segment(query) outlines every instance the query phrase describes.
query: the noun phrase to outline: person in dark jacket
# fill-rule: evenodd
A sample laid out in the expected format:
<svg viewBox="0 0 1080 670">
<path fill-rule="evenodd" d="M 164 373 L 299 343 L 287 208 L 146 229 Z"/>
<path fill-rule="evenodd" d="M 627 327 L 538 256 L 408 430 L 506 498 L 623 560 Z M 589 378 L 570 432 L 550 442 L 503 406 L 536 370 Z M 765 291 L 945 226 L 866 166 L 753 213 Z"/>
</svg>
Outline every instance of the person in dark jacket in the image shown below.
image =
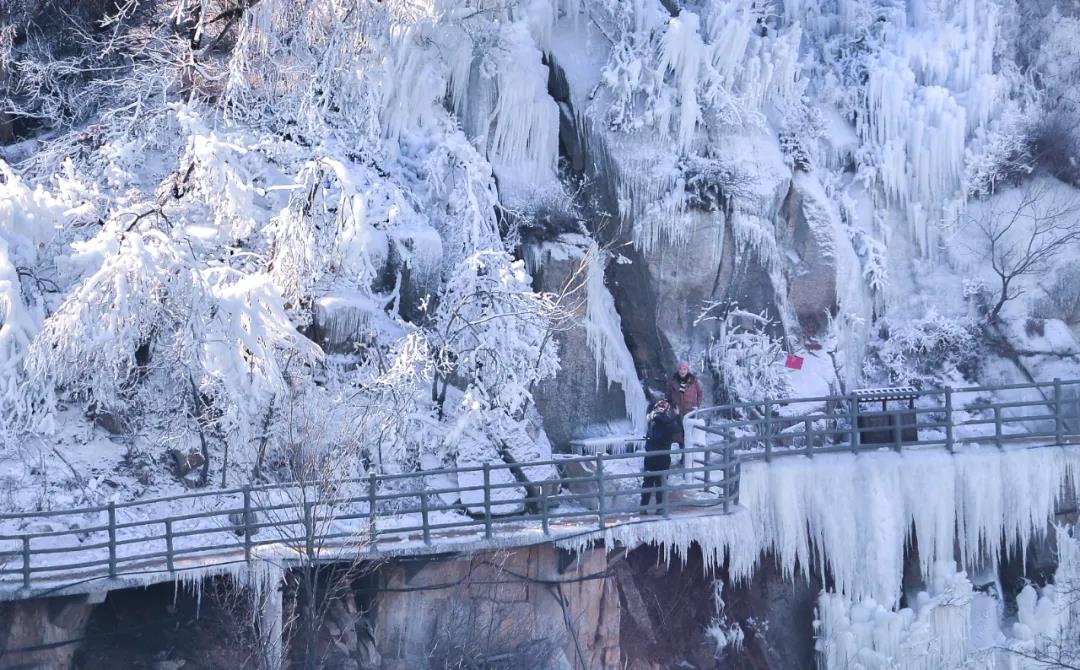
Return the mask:
<svg viewBox="0 0 1080 670">
<path fill-rule="evenodd" d="M 696 376 L 691 373 L 689 363 L 685 361 L 679 361 L 676 372 L 669 380 L 667 386 L 667 400 L 676 415 L 677 421 L 673 442 L 677 442 L 680 446 L 685 447 L 683 421 L 685 415 L 701 406 L 703 399 L 703 389 Z"/>
<path fill-rule="evenodd" d="M 657 506 L 662 505 L 664 496 L 661 488 L 664 481 L 664 473 L 669 469 L 671 462 L 670 453 L 650 454 L 650 452 L 667 451 L 671 449 L 672 440 L 677 424 L 677 418 L 670 404 L 664 400 L 659 400 L 648 416 L 649 420 L 645 446 L 646 454 L 644 460 L 645 474 L 643 480 L 641 499 L 641 507 L 649 506 L 650 496 L 655 496 Z"/>
</svg>

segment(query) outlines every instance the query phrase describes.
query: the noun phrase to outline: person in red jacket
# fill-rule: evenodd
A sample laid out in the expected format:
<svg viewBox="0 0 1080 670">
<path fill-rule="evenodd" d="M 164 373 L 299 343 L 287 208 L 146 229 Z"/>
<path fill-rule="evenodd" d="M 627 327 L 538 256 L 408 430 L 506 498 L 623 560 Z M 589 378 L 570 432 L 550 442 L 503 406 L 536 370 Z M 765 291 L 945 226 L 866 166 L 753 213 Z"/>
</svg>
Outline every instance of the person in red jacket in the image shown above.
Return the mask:
<svg viewBox="0 0 1080 670">
<path fill-rule="evenodd" d="M 690 371 L 689 363 L 685 360 L 678 363 L 676 372 L 669 380 L 667 386 L 667 400 L 671 405 L 678 419 L 678 423 L 673 441 L 684 447 L 684 430 L 682 421 L 686 414 L 701 406 L 703 399 L 703 390 L 699 381 Z"/>
</svg>

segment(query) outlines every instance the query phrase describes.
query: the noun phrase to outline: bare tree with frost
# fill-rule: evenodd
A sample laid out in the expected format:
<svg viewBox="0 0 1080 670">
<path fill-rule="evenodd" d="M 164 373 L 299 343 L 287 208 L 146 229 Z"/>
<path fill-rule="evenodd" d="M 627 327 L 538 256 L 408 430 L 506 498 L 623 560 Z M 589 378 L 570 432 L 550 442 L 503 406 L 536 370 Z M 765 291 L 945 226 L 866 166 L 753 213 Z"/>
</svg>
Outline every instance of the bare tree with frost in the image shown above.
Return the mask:
<svg viewBox="0 0 1080 670">
<path fill-rule="evenodd" d="M 434 373 L 432 378 L 431 399 L 439 420 L 449 420 L 453 427 L 443 449 L 467 460 L 486 460 L 482 453 L 470 453 L 477 447 L 475 440 L 458 440 L 463 431 L 482 436 L 502 461 L 514 466 L 523 454 L 535 454 L 536 444 L 530 429 L 534 384 L 553 376 L 558 369 L 557 331 L 569 326 L 584 278 L 583 264 L 558 293 L 533 293 L 522 261 L 515 261 L 503 251 L 483 251 L 471 256 L 461 263 L 448 283 L 433 314 L 433 335 Z M 528 472 L 513 466 L 510 472 L 527 490 L 534 486 Z M 455 407 L 447 407 L 448 391 L 453 383 L 464 391 Z"/>
<path fill-rule="evenodd" d="M 1043 272 L 1048 269 L 1060 254 L 1080 241 L 1080 202 L 1076 198 L 1063 196 L 1048 181 L 1036 181 L 1027 184 L 1019 192 L 1017 198 L 1006 205 L 995 200 L 971 219 L 985 245 L 985 255 L 998 279 L 996 295 L 987 315 L 988 322 L 997 322 L 1002 310 L 1007 303 L 1025 294 L 1023 279 Z"/>
<path fill-rule="evenodd" d="M 379 514 L 379 509 L 369 510 L 367 502 L 347 503 L 347 499 L 366 498 L 368 489 L 361 477 L 368 436 L 385 419 L 380 408 L 329 402 L 310 395 L 304 396 L 289 395 L 280 404 L 281 430 L 271 458 L 281 461 L 277 474 L 288 482 L 283 486 L 255 490 L 251 494 L 253 506 L 266 510 L 245 519 L 241 513 L 230 518 L 239 537 L 252 528 L 256 530 L 249 537 L 275 553 L 261 557 L 273 562 L 278 555 L 288 560 L 281 568 L 285 577 L 283 617 L 278 637 L 261 638 L 260 658 L 271 659 L 289 656 L 301 667 L 314 669 L 334 665 L 326 655 L 333 653 L 335 644 L 324 644 L 330 614 L 340 600 L 351 598 L 353 582 L 375 567 L 375 563 L 360 559 L 371 539 L 374 520 L 349 518 L 360 513 Z M 275 582 L 265 588 L 278 588 Z"/>
</svg>

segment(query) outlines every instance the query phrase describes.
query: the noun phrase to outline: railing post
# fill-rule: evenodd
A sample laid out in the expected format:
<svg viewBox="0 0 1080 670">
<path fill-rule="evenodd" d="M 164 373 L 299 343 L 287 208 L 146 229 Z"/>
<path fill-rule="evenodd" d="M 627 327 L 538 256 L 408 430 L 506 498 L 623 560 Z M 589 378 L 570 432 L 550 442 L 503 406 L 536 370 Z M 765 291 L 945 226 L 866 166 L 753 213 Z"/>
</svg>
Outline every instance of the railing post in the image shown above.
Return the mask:
<svg viewBox="0 0 1080 670">
<path fill-rule="evenodd" d="M 251 563 L 251 539 L 252 535 L 251 518 L 253 514 L 251 508 L 251 498 L 250 485 L 245 484 L 243 488 L 243 493 L 244 509 L 243 513 L 244 529 L 244 551 L 245 561 Z"/>
<path fill-rule="evenodd" d="M 732 445 L 725 445 L 724 450 L 723 474 L 724 478 L 722 489 L 723 493 L 723 508 L 724 514 L 729 514 L 731 506 L 733 485 L 732 482 L 732 464 L 734 456 L 734 449 Z"/>
<path fill-rule="evenodd" d="M 31 576 L 30 555 L 31 551 L 29 535 L 22 535 L 22 559 L 23 585 L 25 589 L 29 589 L 31 582 Z"/>
<path fill-rule="evenodd" d="M 739 504 L 740 500 L 741 464 L 741 457 L 733 450 L 730 454 L 730 468 L 732 473 L 731 492 L 731 501 L 735 504 Z"/>
<path fill-rule="evenodd" d="M 549 504 L 546 487 L 543 483 L 540 484 L 541 498 L 542 531 L 545 536 L 549 535 Z"/>
<path fill-rule="evenodd" d="M 484 526 L 485 538 L 490 540 L 492 536 L 491 492 L 490 488 L 491 484 L 490 469 L 489 463 L 483 463 L 483 498 L 484 520 Z"/>
<path fill-rule="evenodd" d="M 771 425 L 772 421 L 771 412 L 771 403 L 765 402 L 763 405 L 763 412 L 762 431 L 764 435 L 764 442 L 765 458 L 766 462 L 770 462 L 772 458 L 772 434 Z"/>
<path fill-rule="evenodd" d="M 893 411 L 890 415 L 893 431 L 894 450 L 899 453 L 902 449 L 901 416 L 901 412 Z"/>
<path fill-rule="evenodd" d="M 595 470 L 596 474 L 598 501 L 598 519 L 600 531 L 606 529 L 605 508 L 605 492 L 603 472 L 603 463 L 602 454 L 598 453 L 596 457 L 596 465 Z"/>
<path fill-rule="evenodd" d="M 116 536 L 116 520 L 115 503 L 110 501 L 108 505 L 108 527 L 109 543 L 108 547 L 109 553 L 109 574 L 110 578 L 115 578 L 117 573 L 117 559 Z"/>
<path fill-rule="evenodd" d="M 954 453 L 955 449 L 954 438 L 953 398 L 952 396 L 953 392 L 951 387 L 946 386 L 944 390 L 945 404 L 945 413 L 946 447 L 950 453 Z"/>
<path fill-rule="evenodd" d="M 1054 386 L 1054 396 L 1055 436 L 1057 445 L 1063 445 L 1065 428 L 1064 423 L 1064 415 L 1062 409 L 1064 399 L 1062 386 L 1060 378 L 1054 378 L 1053 382 Z"/>
<path fill-rule="evenodd" d="M 851 395 L 849 402 L 849 416 L 851 424 L 850 439 L 850 448 L 853 453 L 859 452 L 861 437 L 859 426 L 859 403 L 857 395 Z"/>
<path fill-rule="evenodd" d="M 377 527 L 376 516 L 377 512 L 376 508 L 377 502 L 377 477 L 375 473 L 369 473 L 369 477 L 368 486 L 369 486 L 368 497 L 369 509 L 368 513 L 369 517 L 369 535 L 371 544 L 373 549 L 377 546 Z"/>
<path fill-rule="evenodd" d="M 711 482 L 711 461 L 712 447 L 706 449 L 703 453 L 704 470 L 703 474 L 704 486 L 704 492 L 708 493 Z"/>
<path fill-rule="evenodd" d="M 658 490 L 663 497 L 663 501 L 657 501 L 660 506 L 660 513 L 666 518 L 670 516 L 670 494 L 668 480 L 667 471 L 660 471 L 659 475 L 660 479 Z M 669 453 L 669 461 L 672 457 Z"/>
<path fill-rule="evenodd" d="M 813 422 L 809 417 L 804 420 L 804 438 L 805 444 L 804 444 L 806 456 L 812 459 L 813 455 L 813 441 L 812 434 Z"/>
<path fill-rule="evenodd" d="M 1001 410 L 1000 406 L 994 406 L 993 409 L 994 424 L 995 430 L 995 441 L 996 445 L 1000 450 L 1003 446 L 1002 441 L 1002 432 L 1003 434 L 1002 423 Z"/>
<path fill-rule="evenodd" d="M 421 488 L 420 496 L 422 523 L 422 535 L 425 545 L 430 545 L 431 543 L 429 521 L 429 516 L 428 501 L 426 489 Z M 421 486 L 425 485 L 421 480 Z"/>
<path fill-rule="evenodd" d="M 166 556 L 167 568 L 170 573 L 174 572 L 173 539 L 172 519 L 165 519 Z"/>
</svg>

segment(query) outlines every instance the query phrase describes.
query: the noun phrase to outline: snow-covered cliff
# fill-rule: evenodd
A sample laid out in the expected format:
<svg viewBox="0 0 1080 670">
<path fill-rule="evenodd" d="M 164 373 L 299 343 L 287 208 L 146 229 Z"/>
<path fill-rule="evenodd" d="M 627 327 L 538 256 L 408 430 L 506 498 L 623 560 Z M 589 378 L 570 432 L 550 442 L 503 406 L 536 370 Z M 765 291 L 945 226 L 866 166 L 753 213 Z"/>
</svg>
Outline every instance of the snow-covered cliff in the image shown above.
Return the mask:
<svg viewBox="0 0 1080 670">
<path fill-rule="evenodd" d="M 0 5 L 0 480 L 8 509 L 95 502 L 217 482 L 340 476 L 542 458 L 579 438 L 641 433 L 647 402 L 661 392 L 677 359 L 688 359 L 707 388 L 707 404 L 887 384 L 991 383 L 1080 376 L 1080 250 L 1080 21 L 1074 1 L 991 0 L 232 0 L 50 3 L 18 0 Z M 895 606 L 895 555 L 874 563 L 885 576 L 856 593 Z M 807 357 L 801 372 L 783 368 L 784 352 Z M 828 627 L 855 616 L 832 607 Z"/>
</svg>

